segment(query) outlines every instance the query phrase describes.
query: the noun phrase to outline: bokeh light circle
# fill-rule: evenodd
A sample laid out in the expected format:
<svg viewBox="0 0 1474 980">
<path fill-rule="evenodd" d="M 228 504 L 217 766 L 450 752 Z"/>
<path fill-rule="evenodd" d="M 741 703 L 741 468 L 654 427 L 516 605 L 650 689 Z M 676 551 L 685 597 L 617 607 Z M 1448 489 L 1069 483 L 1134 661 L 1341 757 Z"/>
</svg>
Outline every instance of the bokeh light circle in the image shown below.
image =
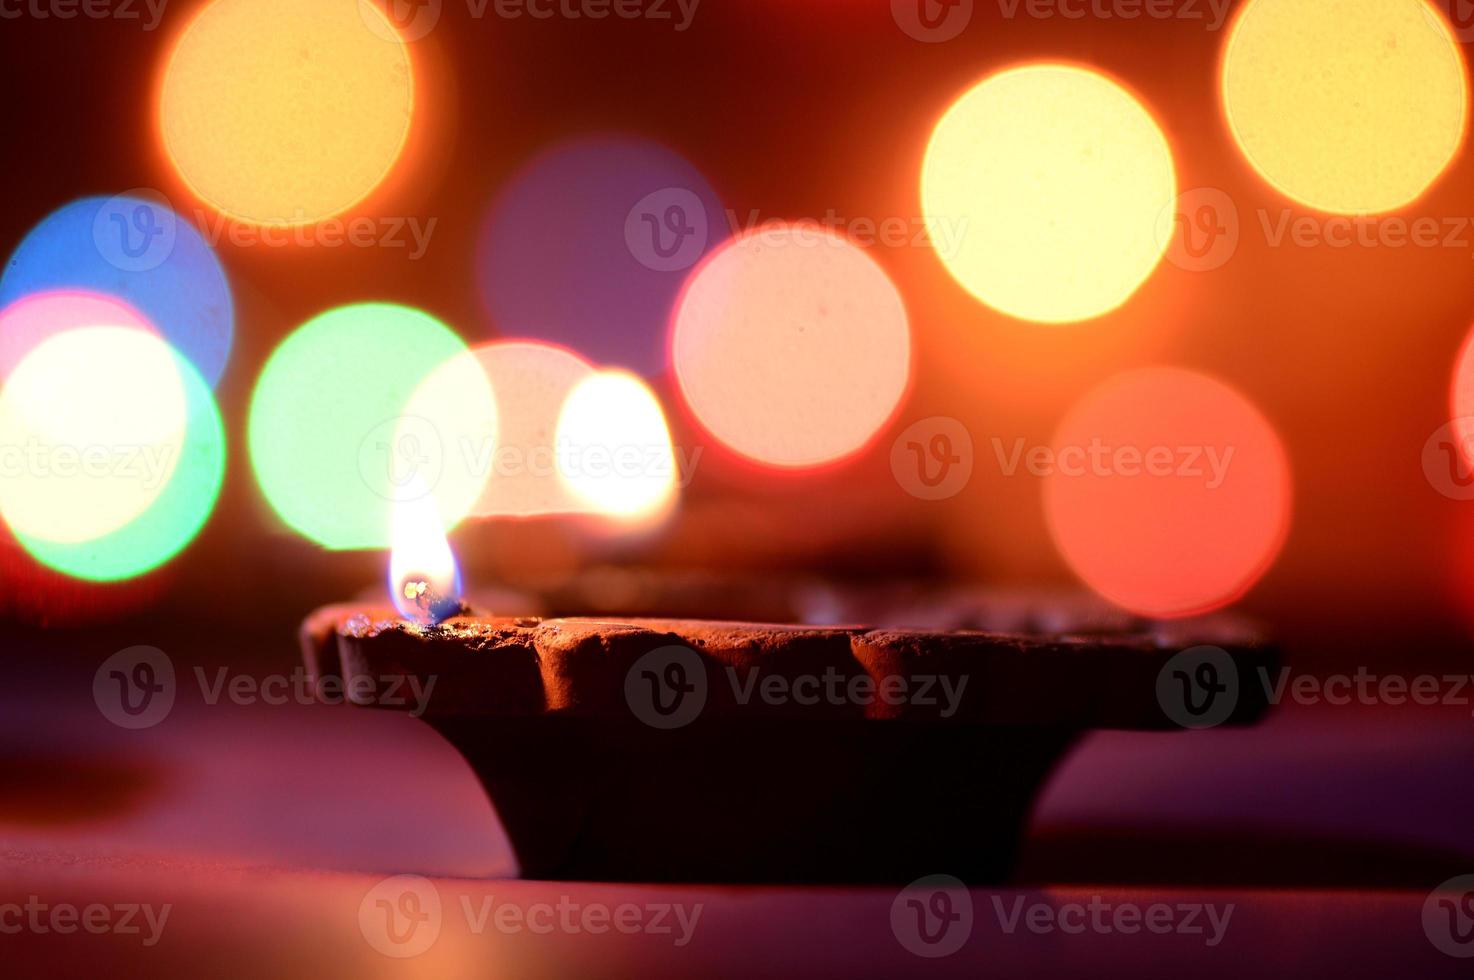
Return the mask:
<svg viewBox="0 0 1474 980">
<path fill-rule="evenodd" d="M 672 307 L 691 268 L 728 236 L 728 221 L 712 187 L 697 168 L 675 152 L 647 139 L 596 135 L 559 143 L 532 158 L 506 183 L 490 207 L 480 237 L 475 265 L 484 300 L 495 326 L 505 335 L 538 339 L 574 349 L 596 363 L 623 367 L 649 377 L 665 369 L 665 332 Z"/>
<path fill-rule="evenodd" d="M 273 509 L 286 524 L 313 541 L 332 549 L 383 548 L 390 544 L 392 507 L 415 479 L 433 493 L 435 478 L 459 447 L 446 445 L 433 423 L 412 430 L 419 438 L 406 443 L 407 407 L 423 382 L 448 361 L 465 352 L 465 346 L 447 326 L 424 312 L 395 304 L 365 303 L 332 309 L 303 324 L 278 346 L 264 367 L 253 392 L 248 418 L 248 448 L 258 484 Z"/>
<path fill-rule="evenodd" d="M 1069 412 L 1055 433 L 1050 466 L 1044 477 L 1044 504 L 1053 539 L 1068 564 L 1092 589 L 1121 606 L 1147 616 L 1174 617 L 1204 612 L 1231 602 L 1247 591 L 1274 562 L 1288 531 L 1293 488 L 1288 460 L 1276 431 L 1254 405 L 1228 385 L 1195 372 L 1173 368 L 1148 368 L 1119 374 L 1085 395 Z"/>
<path fill-rule="evenodd" d="M 414 100 L 413 72 L 407 47 L 381 9 L 349 0 L 213 0 L 184 31 L 170 56 L 163 79 L 159 110 L 164 147 L 181 177 L 194 193 L 227 216 L 251 223 L 300 225 L 315 222 L 346 210 L 369 194 L 386 176 L 403 150 L 409 131 Z"/>
<path fill-rule="evenodd" d="M 1166 246 L 1156 234 L 1157 216 L 1175 200 L 1176 184 L 1171 153 L 1166 138 L 1148 111 L 1127 91 L 1098 73 L 1066 65 L 1037 63 L 996 73 L 965 93 L 941 117 L 926 148 L 921 175 L 922 208 L 928 221 L 960 230 L 956 247 L 938 256 L 958 282 L 981 301 L 1009 315 L 1039 322 L 1070 322 L 1102 315 L 1123 303 L 1157 266 Z"/>
<path fill-rule="evenodd" d="M 1474 467 L 1474 408 L 1474 330 L 1470 330 L 1455 357 L 1449 392 L 1450 425 L 1458 451 L 1465 464 Z"/>
<path fill-rule="evenodd" d="M 26 295 L 0 309 L 0 382 L 37 346 L 60 333 L 79 328 L 105 326 L 136 329 L 157 337 L 157 329 L 141 313 L 127 303 L 107 295 L 80 290 L 54 290 Z"/>
<path fill-rule="evenodd" d="M 882 268 L 859 247 L 818 226 L 773 223 L 733 240 L 716 251 L 694 272 L 678 305 L 672 327 L 671 358 L 682 395 L 698 422 L 725 445 L 753 461 L 780 467 L 811 467 L 851 456 L 868 444 L 897 409 L 909 382 L 911 346 L 907 316 L 900 295 Z"/>
<path fill-rule="evenodd" d="M 1444 169 L 1462 142 L 1467 112 L 1467 82 L 1460 48 L 1441 14 L 1425 0 L 1248 0 L 1240 9 L 1227 40 L 1221 66 L 1221 95 L 1232 136 L 1256 171 L 1275 188 L 1296 201 L 1324 211 L 1353 214 L 1385 212 L 1416 199 Z"/>
<path fill-rule="evenodd" d="M 22 546 L 41 563 L 75 578 L 101 582 L 112 582 L 136 577 L 157 568 L 173 558 L 197 536 L 213 510 L 223 483 L 226 464 L 226 439 L 221 416 L 208 384 L 187 359 L 175 354 L 175 363 L 184 388 L 187 424 L 177 449 L 178 460 L 157 499 L 141 514 L 113 532 L 96 539 L 66 543 L 16 535 Z"/>
<path fill-rule="evenodd" d="M 559 477 L 556 462 L 556 439 L 559 416 L 573 389 L 594 373 L 593 366 L 569 350 L 538 341 L 496 341 L 475 348 L 473 352 L 491 384 L 498 406 L 498 443 L 490 462 L 491 475 L 471 512 L 478 516 L 532 516 L 577 511 L 585 508 Z"/>
<path fill-rule="evenodd" d="M 0 279 L 0 307 L 41 292 L 80 291 L 107 295 L 123 301 L 143 315 L 172 346 L 190 360 L 213 387 L 226 366 L 233 339 L 233 299 L 221 262 L 199 231 L 177 215 L 157 192 L 142 190 L 112 197 L 91 197 L 77 200 L 51 213 L 32 229 L 13 252 Z M 0 338 L 0 343 L 11 345 L 15 339 Z"/>
<path fill-rule="evenodd" d="M 184 386 L 172 350 L 154 334 L 128 327 L 90 326 L 55 334 L 31 350 L 7 376 L 0 397 L 0 512 L 15 535 L 69 543 L 100 537 L 123 526 L 150 507 L 173 475 L 188 420 Z"/>
<path fill-rule="evenodd" d="M 83 326 L 53 335 L 29 351 L 9 373 L 0 396 L 0 447 L 5 447 L 4 478 L 0 482 L 0 510 L 17 541 L 38 561 L 71 577 L 110 582 L 139 575 L 167 561 L 192 540 L 212 510 L 223 478 L 225 453 L 223 428 L 208 384 L 189 361 L 150 331 L 124 326 Z"/>
<path fill-rule="evenodd" d="M 654 393 L 638 377 L 623 371 L 598 371 L 578 382 L 569 394 L 558 417 L 556 437 L 558 474 L 574 496 L 595 513 L 626 519 L 649 520 L 666 512 L 675 499 L 676 481 L 673 446 L 664 413 Z"/>
<path fill-rule="evenodd" d="M 491 481 L 499 440 L 499 416 L 497 400 L 487 372 L 474 351 L 464 350 L 438 365 L 415 389 L 394 427 L 388 458 L 393 469 L 405 470 L 404 462 L 419 459 L 434 466 L 424 473 L 417 468 L 414 480 L 405 480 L 403 471 L 384 485 L 397 503 L 420 492 L 433 501 L 435 518 L 441 527 L 452 526 L 473 510 Z M 374 444 L 361 444 L 360 460 L 385 457 Z"/>
</svg>

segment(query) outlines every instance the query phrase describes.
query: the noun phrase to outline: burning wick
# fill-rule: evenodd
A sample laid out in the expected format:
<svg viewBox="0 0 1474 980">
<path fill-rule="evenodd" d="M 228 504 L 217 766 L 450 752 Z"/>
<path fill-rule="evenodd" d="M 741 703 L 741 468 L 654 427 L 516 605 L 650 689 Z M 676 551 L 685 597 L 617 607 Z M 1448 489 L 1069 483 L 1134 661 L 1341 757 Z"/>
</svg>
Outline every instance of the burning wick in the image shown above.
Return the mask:
<svg viewBox="0 0 1474 980">
<path fill-rule="evenodd" d="M 447 595 L 435 589 L 430 580 L 425 576 L 413 574 L 402 580 L 395 602 L 396 608 L 407 618 L 422 625 L 436 625 L 462 611 L 462 603 L 458 596 L 451 594 Z"/>
<path fill-rule="evenodd" d="M 425 493 L 395 504 L 394 529 L 388 583 L 394 606 L 405 619 L 423 626 L 434 626 L 463 611 L 460 575 L 433 497 Z"/>
</svg>

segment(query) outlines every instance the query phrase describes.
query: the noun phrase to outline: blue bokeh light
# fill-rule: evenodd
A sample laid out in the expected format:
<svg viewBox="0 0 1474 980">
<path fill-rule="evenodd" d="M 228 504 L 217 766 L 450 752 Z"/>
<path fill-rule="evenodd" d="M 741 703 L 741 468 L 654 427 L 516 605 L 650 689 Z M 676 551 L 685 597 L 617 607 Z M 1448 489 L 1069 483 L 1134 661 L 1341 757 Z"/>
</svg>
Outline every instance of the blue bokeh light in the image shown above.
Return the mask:
<svg viewBox="0 0 1474 980">
<path fill-rule="evenodd" d="M 232 295 L 221 263 L 198 229 L 174 213 L 162 196 L 146 190 L 110 197 L 88 197 L 73 202 L 51 213 L 28 233 L 11 256 L 0 279 L 0 308 L 30 294 L 46 290 L 75 289 L 94 291 L 122 299 L 144 315 L 176 349 L 188 359 L 211 386 L 221 378 L 233 340 L 234 313 Z"/>
</svg>

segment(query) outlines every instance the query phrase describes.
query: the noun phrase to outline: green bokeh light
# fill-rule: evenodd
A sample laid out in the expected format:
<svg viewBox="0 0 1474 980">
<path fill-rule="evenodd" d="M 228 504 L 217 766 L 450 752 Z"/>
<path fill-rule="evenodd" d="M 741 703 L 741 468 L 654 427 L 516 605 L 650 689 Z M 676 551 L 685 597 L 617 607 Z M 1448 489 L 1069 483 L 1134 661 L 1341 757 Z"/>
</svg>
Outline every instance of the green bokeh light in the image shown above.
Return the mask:
<svg viewBox="0 0 1474 980">
<path fill-rule="evenodd" d="M 184 387 L 187 419 L 178 462 L 160 496 L 141 514 L 114 532 L 83 542 L 55 542 L 16 533 L 17 540 L 37 561 L 72 577 L 101 582 L 123 580 L 146 573 L 170 560 L 195 538 L 212 511 L 222 485 L 226 458 L 226 442 L 221 417 L 208 383 L 189 360 L 175 352 L 174 357 Z"/>
<path fill-rule="evenodd" d="M 467 348 L 446 325 L 419 310 L 392 304 L 370 303 L 334 308 L 307 322 L 282 342 L 269 359 L 255 387 L 249 412 L 248 449 L 259 486 L 280 518 L 299 533 L 330 549 L 383 548 L 390 544 L 392 502 L 410 477 L 431 479 L 443 456 L 436 432 L 419 432 L 406 439 L 395 423 L 419 384 L 437 367 Z"/>
</svg>

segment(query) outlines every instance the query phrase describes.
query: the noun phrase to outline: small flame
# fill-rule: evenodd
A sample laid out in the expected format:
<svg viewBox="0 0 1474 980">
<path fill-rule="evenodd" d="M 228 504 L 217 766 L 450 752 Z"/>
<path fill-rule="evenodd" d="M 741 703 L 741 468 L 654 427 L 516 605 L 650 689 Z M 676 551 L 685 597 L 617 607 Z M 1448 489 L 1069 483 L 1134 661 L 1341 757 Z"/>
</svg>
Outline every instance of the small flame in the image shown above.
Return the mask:
<svg viewBox="0 0 1474 980">
<path fill-rule="evenodd" d="M 461 581 L 455 558 L 450 548 L 433 494 L 424 493 L 396 503 L 394 507 L 392 545 L 388 584 L 395 607 L 404 618 L 422 625 L 435 625 L 461 611 Z"/>
</svg>

